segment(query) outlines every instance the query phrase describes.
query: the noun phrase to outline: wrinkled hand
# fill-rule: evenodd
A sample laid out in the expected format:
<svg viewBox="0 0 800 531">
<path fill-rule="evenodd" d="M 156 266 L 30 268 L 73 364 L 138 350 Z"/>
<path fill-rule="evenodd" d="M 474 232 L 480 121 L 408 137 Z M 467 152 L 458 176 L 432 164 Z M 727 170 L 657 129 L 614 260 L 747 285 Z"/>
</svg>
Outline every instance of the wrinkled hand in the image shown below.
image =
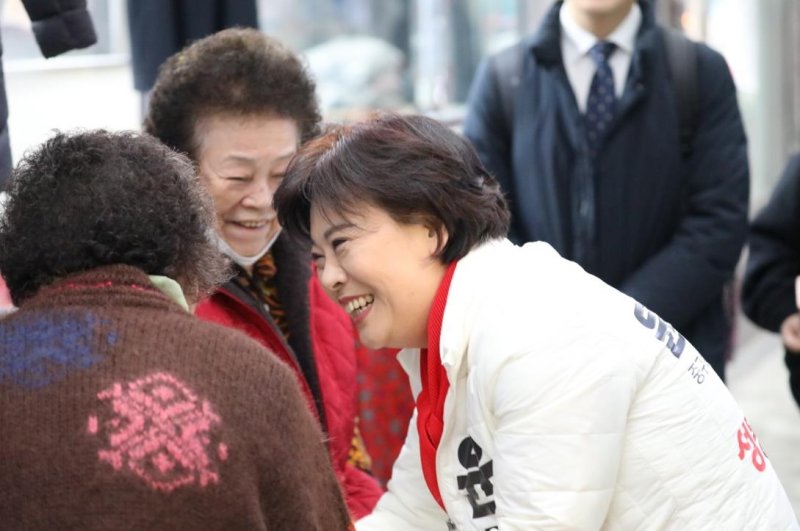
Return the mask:
<svg viewBox="0 0 800 531">
<path fill-rule="evenodd" d="M 796 353 L 800 353 L 800 313 L 795 313 L 786 318 L 783 322 L 780 328 L 780 332 L 782 340 L 786 348 L 791 351 Z"/>
</svg>

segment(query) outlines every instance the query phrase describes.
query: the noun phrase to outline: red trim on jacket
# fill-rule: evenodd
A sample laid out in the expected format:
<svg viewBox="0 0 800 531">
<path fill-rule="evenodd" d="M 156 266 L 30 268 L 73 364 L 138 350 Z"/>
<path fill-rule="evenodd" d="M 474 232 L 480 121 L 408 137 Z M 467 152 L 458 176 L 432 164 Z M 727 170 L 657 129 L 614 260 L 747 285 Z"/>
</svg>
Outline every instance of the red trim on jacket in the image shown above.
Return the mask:
<svg viewBox="0 0 800 531">
<path fill-rule="evenodd" d="M 445 397 L 449 388 L 449 380 L 441 362 L 440 347 L 440 337 L 443 317 L 450 285 L 457 262 L 453 262 L 448 267 L 434 297 L 427 324 L 428 348 L 421 350 L 420 369 L 422 388 L 417 400 L 417 426 L 419 435 L 421 464 L 424 478 L 436 502 L 444 509 L 444 506 L 440 492 L 436 472 L 436 454 L 442 435 Z"/>
</svg>

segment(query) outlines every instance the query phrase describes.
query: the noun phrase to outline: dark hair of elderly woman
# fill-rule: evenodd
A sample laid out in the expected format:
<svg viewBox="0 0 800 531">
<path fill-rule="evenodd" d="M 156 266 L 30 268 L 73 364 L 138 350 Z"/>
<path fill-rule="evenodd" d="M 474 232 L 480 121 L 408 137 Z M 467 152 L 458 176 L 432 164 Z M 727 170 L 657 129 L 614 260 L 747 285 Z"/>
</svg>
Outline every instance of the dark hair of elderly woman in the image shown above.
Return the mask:
<svg viewBox="0 0 800 531">
<path fill-rule="evenodd" d="M 207 231 L 213 220 L 213 210 L 208 197 L 198 185 L 194 169 L 189 161 L 152 138 L 131 133 L 112 133 L 97 131 L 75 135 L 58 134 L 21 161 L 9 188 L 7 205 L 0 226 L 0 267 L 17 306 L 42 287 L 68 275 L 104 265 L 125 264 L 141 269 L 148 274 L 168 276 L 180 282 L 187 297 L 195 301 L 227 277 L 226 265 L 208 238 Z"/>
<path fill-rule="evenodd" d="M 383 209 L 398 222 L 429 224 L 442 236 L 444 230 L 449 236 L 436 254 L 446 264 L 463 257 L 474 246 L 489 239 L 504 237 L 508 231 L 509 215 L 505 200 L 497 182 L 486 172 L 469 142 L 432 119 L 421 116 L 403 117 L 387 114 L 365 123 L 333 127 L 325 134 L 305 145 L 288 170 L 290 176 L 275 196 L 274 202 L 281 223 L 286 229 L 308 237 L 311 204 L 324 211 L 331 210 L 354 214 L 364 202 Z"/>
<path fill-rule="evenodd" d="M 0 320 L 0 470 L 0 519 L 4 528 L 42 530 L 55 527 L 79 529 L 266 529 L 342 530 L 350 529 L 350 518 L 319 429 L 290 371 L 252 340 L 232 330 L 198 320 L 189 313 L 185 292 L 191 302 L 222 279 L 225 266 L 209 236 L 213 219 L 210 203 L 188 160 L 147 135 L 92 131 L 57 135 L 26 156 L 12 176 L 5 213 L 0 218 L 0 266 L 19 309 Z"/>
<path fill-rule="evenodd" d="M 366 346 L 404 348 L 398 355 L 416 393 L 416 422 L 410 423 L 404 449 L 395 462 L 388 490 L 371 514 L 358 522 L 358 530 L 414 529 L 669 528 L 691 521 L 696 528 L 717 528 L 730 521 L 743 528 L 798 528 L 790 501 L 748 421 L 723 382 L 679 332 L 641 304 L 564 259 L 543 241 L 517 246 L 504 237 L 510 217 L 497 184 L 484 170 L 466 141 L 437 121 L 422 117 L 383 116 L 357 125 L 338 127 L 300 148 L 274 198 L 280 221 L 290 231 L 310 237 L 317 273 L 328 294 L 350 313 Z"/>
<path fill-rule="evenodd" d="M 150 99 L 148 112 L 144 126 L 145 130 L 176 150 L 186 153 L 196 160 L 200 140 L 197 136 L 196 125 L 201 119 L 218 114 L 242 117 L 257 116 L 271 116 L 291 119 L 297 124 L 301 142 L 316 135 L 321 118 L 315 94 L 315 86 L 298 57 L 288 47 L 256 30 L 250 29 L 227 29 L 201 40 L 172 56 L 162 65 Z"/>
<path fill-rule="evenodd" d="M 199 177 L 213 199 L 218 220 L 213 235 L 219 251 L 232 259 L 236 275 L 195 307 L 199 318 L 239 329 L 259 341 L 293 369 L 311 409 L 330 438 L 329 447 L 332 460 L 353 516 L 357 518 L 370 511 L 383 491 L 369 471 L 369 461 L 356 425 L 357 410 L 356 360 L 354 330 L 348 316 L 328 298 L 312 274 L 308 247 L 282 234 L 271 200 L 282 179 L 286 167 L 302 142 L 317 133 L 320 118 L 314 84 L 299 57 L 281 43 L 254 29 L 227 29 L 195 42 L 168 59 L 161 69 L 151 95 L 145 129 L 171 147 L 187 154 L 197 166 Z"/>
</svg>

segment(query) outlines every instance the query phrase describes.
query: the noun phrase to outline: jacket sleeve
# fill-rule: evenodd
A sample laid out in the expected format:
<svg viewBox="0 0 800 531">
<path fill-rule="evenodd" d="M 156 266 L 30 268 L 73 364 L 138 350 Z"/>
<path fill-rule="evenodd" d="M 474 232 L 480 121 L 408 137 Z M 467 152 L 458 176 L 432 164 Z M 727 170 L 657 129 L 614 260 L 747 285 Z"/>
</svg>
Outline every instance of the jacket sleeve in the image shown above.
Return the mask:
<svg viewBox="0 0 800 531">
<path fill-rule="evenodd" d="M 369 471 L 369 455 L 356 423 L 358 412 L 358 375 L 361 371 L 358 365 L 359 356 L 375 355 L 357 341 L 358 335 L 355 326 L 346 314 L 333 304 L 314 275 L 311 281 L 314 285 L 315 300 L 319 297 L 325 297 L 327 312 L 321 312 L 323 307 L 315 302 L 312 307 L 317 314 L 315 321 L 324 315 L 329 326 L 325 334 L 319 333 L 318 338 L 338 342 L 338 348 L 327 357 L 320 356 L 328 350 L 317 349 L 318 372 L 321 385 L 325 379 L 336 381 L 335 396 L 332 388 L 327 388 L 330 392 L 325 395 L 327 422 L 331 436 L 342 440 L 335 444 L 333 440 L 329 443 L 334 466 L 345 493 L 347 504 L 354 519 L 362 518 L 373 510 L 384 491 L 378 481 Z M 338 332 L 334 331 L 335 321 L 342 325 Z"/>
<path fill-rule="evenodd" d="M 749 244 L 749 252 L 742 293 L 743 308 L 747 316 L 755 323 L 769 330 L 777 332 L 785 318 L 798 311 L 795 300 L 795 279 L 800 273 L 800 153 L 790 160 L 767 205 L 761 210 L 752 223 Z"/>
<path fill-rule="evenodd" d="M 32 22 L 35 38 L 44 57 L 49 58 L 74 49 L 85 48 L 96 43 L 97 39 L 91 17 L 86 6 L 86 0 L 23 0 L 24 6 Z"/>
<path fill-rule="evenodd" d="M 388 490 L 380 499 L 372 514 L 356 522 L 356 531 L 413 531 L 433 529 L 446 529 L 447 516 L 435 501 L 428 488 L 422 474 L 416 425 L 416 409 L 410 422 L 405 443 L 393 467 L 392 478 L 388 484 Z"/>
<path fill-rule="evenodd" d="M 692 142 L 692 152 L 686 164 L 689 172 L 683 216 L 670 242 L 649 259 L 622 284 L 621 290 L 638 300 L 679 329 L 687 325 L 718 296 L 723 286 L 732 276 L 746 236 L 749 193 L 749 175 L 746 139 L 736 98 L 736 90 L 726 63 L 720 54 L 703 45 L 698 45 L 699 120 Z"/>
<path fill-rule="evenodd" d="M 368 514 L 372 511 L 383 492 L 383 491 L 375 478 L 365 471 L 358 468 L 351 463 L 346 463 L 344 471 L 343 486 L 350 511 L 355 519 L 360 518 Z"/>
<path fill-rule="evenodd" d="M 629 369 L 621 368 L 612 353 L 618 340 L 606 338 L 575 337 L 569 339 L 569 346 L 554 345 L 550 352 L 577 349 L 598 354 L 584 364 L 576 366 L 572 355 L 555 356 L 529 352 L 509 359 L 496 374 L 496 380 L 480 383 L 479 388 L 489 389 L 488 400 L 494 415 L 494 491 L 499 529 L 573 529 L 590 530 L 602 528 L 611 503 L 622 457 L 627 416 L 636 388 Z"/>
<path fill-rule="evenodd" d="M 496 71 L 496 59 L 492 57 L 482 61 L 477 71 L 468 96 L 467 111 L 464 123 L 464 135 L 474 146 L 482 163 L 499 183 L 508 201 L 514 201 L 511 185 L 511 159 L 512 155 L 511 144 L 512 133 L 510 125 L 506 123 L 505 113 L 502 104 L 502 93 Z M 511 234 L 515 232 L 512 221 Z M 501 53 L 513 53 L 512 49 Z"/>
</svg>

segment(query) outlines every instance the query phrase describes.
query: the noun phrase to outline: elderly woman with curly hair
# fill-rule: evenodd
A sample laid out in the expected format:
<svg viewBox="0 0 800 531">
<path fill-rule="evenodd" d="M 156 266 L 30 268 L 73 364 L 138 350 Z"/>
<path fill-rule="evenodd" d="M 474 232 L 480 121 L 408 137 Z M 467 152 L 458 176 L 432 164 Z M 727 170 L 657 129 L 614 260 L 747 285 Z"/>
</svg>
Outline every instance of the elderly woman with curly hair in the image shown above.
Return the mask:
<svg viewBox="0 0 800 531">
<path fill-rule="evenodd" d="M 320 119 L 314 84 L 297 56 L 282 44 L 256 30 L 229 29 L 197 41 L 167 60 L 161 69 L 151 96 L 145 129 L 171 147 L 188 155 L 196 165 L 201 179 L 213 199 L 217 215 L 215 238 L 218 248 L 235 264 L 236 276 L 197 306 L 196 316 L 240 330 L 262 343 L 293 370 L 309 405 L 327 436 L 332 462 L 354 518 L 369 513 L 383 491 L 370 473 L 356 425 L 356 371 L 355 334 L 348 316 L 326 296 L 316 277 L 311 274 L 310 247 L 281 233 L 271 199 L 299 145 L 317 133 Z"/>
<path fill-rule="evenodd" d="M 467 141 L 434 120 L 422 117 L 384 116 L 362 124 L 339 127 L 305 145 L 293 161 L 274 201 L 286 231 L 311 238 L 319 278 L 331 296 L 350 313 L 366 346 L 406 348 L 400 355 L 417 396 L 416 414 L 386 492 L 372 514 L 355 523 L 359 531 L 415 530 L 664 529 L 798 529 L 790 502 L 754 433 L 725 386 L 697 351 L 657 315 L 560 256 L 544 242 L 517 247 L 504 238 L 510 218 L 502 193 Z"/>
<path fill-rule="evenodd" d="M 18 311 L 0 320 L 0 520 L 5 529 L 349 529 L 350 519 L 318 429 L 290 372 L 253 341 L 226 328 L 197 320 L 187 308 L 224 278 L 226 268 L 208 235 L 214 213 L 190 162 L 147 135 L 98 131 L 57 135 L 23 160 L 12 176 L 6 209 L 0 220 L 0 265 Z"/>
</svg>

